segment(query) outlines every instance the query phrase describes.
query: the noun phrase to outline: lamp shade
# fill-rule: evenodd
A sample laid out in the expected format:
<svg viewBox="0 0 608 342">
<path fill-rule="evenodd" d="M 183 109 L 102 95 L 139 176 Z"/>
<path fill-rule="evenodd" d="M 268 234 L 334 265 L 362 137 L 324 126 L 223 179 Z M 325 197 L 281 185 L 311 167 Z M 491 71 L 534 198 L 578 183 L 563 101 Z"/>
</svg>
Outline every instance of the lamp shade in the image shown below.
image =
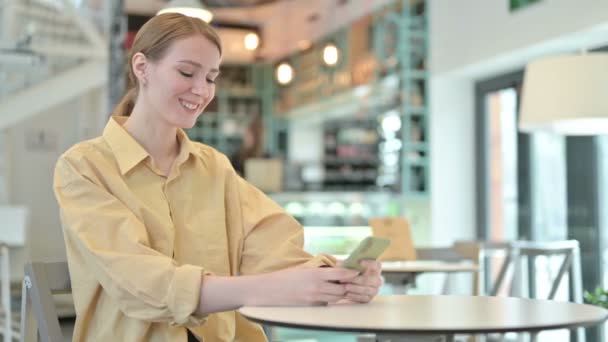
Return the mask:
<svg viewBox="0 0 608 342">
<path fill-rule="evenodd" d="M 156 14 L 171 13 L 180 13 L 192 17 L 198 18 L 208 23 L 212 20 L 213 16 L 211 12 L 205 8 L 201 1 L 197 0 L 171 0 Z"/>
<path fill-rule="evenodd" d="M 590 53 L 586 54 L 561 56 L 546 58 L 532 62 L 526 67 L 522 92 L 522 99 L 519 126 L 520 130 L 529 132 L 539 130 L 549 131 L 569 135 L 585 135 L 608 134 L 608 53 Z"/>
</svg>

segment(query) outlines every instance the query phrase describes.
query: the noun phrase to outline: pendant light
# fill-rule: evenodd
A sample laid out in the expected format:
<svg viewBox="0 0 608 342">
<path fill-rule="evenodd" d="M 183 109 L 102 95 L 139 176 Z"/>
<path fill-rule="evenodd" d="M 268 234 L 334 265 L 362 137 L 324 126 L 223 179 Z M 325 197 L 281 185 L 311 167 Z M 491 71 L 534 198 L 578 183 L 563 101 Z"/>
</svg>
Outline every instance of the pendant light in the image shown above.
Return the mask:
<svg viewBox="0 0 608 342">
<path fill-rule="evenodd" d="M 277 66 L 276 71 L 276 78 L 279 84 L 284 85 L 288 85 L 293 80 L 294 72 L 293 68 L 290 64 L 286 62 L 282 62 Z"/>
<path fill-rule="evenodd" d="M 201 1 L 197 0 L 171 0 L 156 14 L 171 13 L 180 13 L 192 17 L 198 18 L 208 23 L 212 20 L 213 16 L 211 12 L 205 7 Z"/>
<path fill-rule="evenodd" d="M 324 47 L 323 52 L 323 62 L 328 66 L 332 66 L 336 65 L 339 59 L 339 50 L 335 44 L 333 43 L 329 43 Z"/>
<path fill-rule="evenodd" d="M 275 70 L 275 76 L 276 80 L 280 85 L 285 86 L 291 83 L 294 77 L 294 69 L 290 63 L 286 61 L 284 61 L 277 66 Z M 291 7 L 288 1 L 284 1 L 281 9 L 283 17 L 283 24 L 287 29 L 281 33 L 283 33 L 284 46 L 289 46 L 289 40 L 291 37 L 291 26 L 289 22 L 291 15 Z"/>
<path fill-rule="evenodd" d="M 257 49 L 259 45 L 260 41 L 258 34 L 254 32 L 249 32 L 251 33 L 246 34 L 244 38 L 244 45 L 247 50 L 252 51 Z"/>
</svg>

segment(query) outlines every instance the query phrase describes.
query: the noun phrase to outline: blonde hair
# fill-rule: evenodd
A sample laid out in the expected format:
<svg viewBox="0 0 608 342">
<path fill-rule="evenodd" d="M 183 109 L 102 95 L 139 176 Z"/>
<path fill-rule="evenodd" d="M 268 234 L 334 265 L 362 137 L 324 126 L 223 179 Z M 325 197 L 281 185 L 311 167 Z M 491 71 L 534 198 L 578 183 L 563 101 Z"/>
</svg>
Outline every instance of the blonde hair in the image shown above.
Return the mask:
<svg viewBox="0 0 608 342">
<path fill-rule="evenodd" d="M 137 97 L 139 86 L 138 81 L 134 74 L 131 62 L 134 55 L 139 52 L 143 53 L 147 59 L 154 61 L 158 61 L 163 58 L 166 53 L 173 42 L 195 35 L 202 35 L 215 45 L 221 56 L 222 52 L 222 47 L 220 39 L 215 30 L 207 23 L 199 19 L 190 17 L 176 13 L 166 13 L 155 16 L 145 23 L 136 34 L 133 44 L 128 55 L 128 89 L 126 93 L 115 108 L 112 114 L 114 116 L 129 116 L 134 106 Z"/>
</svg>

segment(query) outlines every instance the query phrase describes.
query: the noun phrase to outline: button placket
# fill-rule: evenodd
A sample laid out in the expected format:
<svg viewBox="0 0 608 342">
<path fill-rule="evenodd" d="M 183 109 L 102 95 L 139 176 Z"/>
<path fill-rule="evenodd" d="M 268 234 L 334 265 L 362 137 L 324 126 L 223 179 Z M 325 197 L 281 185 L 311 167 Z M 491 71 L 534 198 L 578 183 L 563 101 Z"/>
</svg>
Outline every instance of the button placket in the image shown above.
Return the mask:
<svg viewBox="0 0 608 342">
<path fill-rule="evenodd" d="M 169 217 L 172 224 L 172 227 L 171 227 L 174 231 L 172 232 L 173 237 L 171 245 L 172 253 L 172 258 L 174 259 L 175 257 L 175 220 L 173 212 L 174 212 L 171 203 L 169 199 L 168 192 L 169 181 L 170 180 L 166 179 L 165 180 L 162 187 L 162 191 L 165 199 L 169 214 Z"/>
</svg>

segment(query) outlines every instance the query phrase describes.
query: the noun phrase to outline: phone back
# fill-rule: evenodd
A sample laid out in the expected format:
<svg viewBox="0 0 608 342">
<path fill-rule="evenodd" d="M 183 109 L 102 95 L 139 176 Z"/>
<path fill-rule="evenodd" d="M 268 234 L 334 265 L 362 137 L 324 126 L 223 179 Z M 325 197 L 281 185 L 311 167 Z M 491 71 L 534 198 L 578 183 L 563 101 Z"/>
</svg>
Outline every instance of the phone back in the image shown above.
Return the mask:
<svg viewBox="0 0 608 342">
<path fill-rule="evenodd" d="M 357 270 L 362 271 L 364 270 L 359 263 L 362 260 L 375 260 L 387 249 L 391 242 L 387 239 L 370 236 L 365 238 L 348 257 L 343 263 L 343 267 Z"/>
</svg>

